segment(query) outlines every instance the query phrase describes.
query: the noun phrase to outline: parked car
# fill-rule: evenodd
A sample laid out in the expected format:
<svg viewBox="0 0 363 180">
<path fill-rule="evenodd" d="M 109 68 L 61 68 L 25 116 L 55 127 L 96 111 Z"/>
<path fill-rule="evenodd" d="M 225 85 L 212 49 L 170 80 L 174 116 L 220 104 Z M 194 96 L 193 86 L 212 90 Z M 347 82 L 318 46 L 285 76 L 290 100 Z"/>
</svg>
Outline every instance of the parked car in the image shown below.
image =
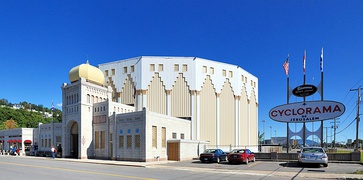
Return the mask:
<svg viewBox="0 0 363 180">
<path fill-rule="evenodd" d="M 255 162 L 255 157 L 254 153 L 253 153 L 248 149 L 235 149 L 229 153 L 228 156 L 228 162 L 231 163 L 244 163 L 248 164 L 250 162 Z"/>
<path fill-rule="evenodd" d="M 227 159 L 227 154 L 220 149 L 207 149 L 202 153 L 200 154 L 199 158 L 202 163 L 207 162 L 216 162 L 218 163 L 222 161 L 226 161 Z"/>
<path fill-rule="evenodd" d="M 328 157 L 323 148 L 321 147 L 302 147 L 300 151 L 298 151 L 298 162 L 300 166 L 305 163 L 314 164 L 321 164 L 325 167 L 328 167 Z"/>
</svg>

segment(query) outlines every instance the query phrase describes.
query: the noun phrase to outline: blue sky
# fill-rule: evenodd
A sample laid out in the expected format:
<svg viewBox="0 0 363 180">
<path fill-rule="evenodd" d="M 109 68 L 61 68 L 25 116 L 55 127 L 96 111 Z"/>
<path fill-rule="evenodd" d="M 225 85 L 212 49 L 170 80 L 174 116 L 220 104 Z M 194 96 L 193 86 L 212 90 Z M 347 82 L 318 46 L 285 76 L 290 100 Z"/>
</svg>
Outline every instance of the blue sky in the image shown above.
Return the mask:
<svg viewBox="0 0 363 180">
<path fill-rule="evenodd" d="M 355 139 L 356 125 L 353 121 L 356 115 L 357 92 L 349 90 L 363 85 L 363 21 L 363 1 L 289 1 L 259 1 L 185 0 L 181 1 L 161 0 L 129 1 L 123 0 L 91 1 L 39 1 L 18 0 L 14 1 L 0 1 L 0 45 L 1 79 L 0 98 L 5 98 L 14 103 L 25 101 L 50 107 L 52 102 L 57 105 L 61 104 L 61 84 L 68 81 L 68 73 L 71 68 L 89 60 L 92 65 L 96 66 L 102 63 L 139 56 L 193 56 L 238 65 L 259 78 L 259 128 L 262 132 L 264 126 L 267 140 L 272 136 L 286 136 L 286 124 L 272 121 L 267 114 L 271 108 L 286 103 L 286 78 L 282 65 L 290 53 L 290 83 L 293 88 L 303 83 L 302 60 L 305 49 L 307 53 L 306 78 L 308 84 L 317 85 L 320 81 L 319 59 L 321 48 L 324 47 L 324 99 L 342 102 L 346 107 L 346 113 L 340 117 L 337 137 L 337 141 L 344 141 L 349 138 Z M 319 94 L 315 94 L 306 100 L 320 100 Z M 319 123 L 313 124 L 307 124 L 308 129 L 317 128 Z M 360 123 L 360 138 L 363 138 L 363 123 Z M 301 98 L 291 97 L 290 102 L 302 101 Z M 331 140 L 331 128 L 328 129 L 329 141 Z M 325 121 L 324 126 L 331 126 L 330 121 Z M 298 130 L 302 124 L 296 124 Z"/>
</svg>

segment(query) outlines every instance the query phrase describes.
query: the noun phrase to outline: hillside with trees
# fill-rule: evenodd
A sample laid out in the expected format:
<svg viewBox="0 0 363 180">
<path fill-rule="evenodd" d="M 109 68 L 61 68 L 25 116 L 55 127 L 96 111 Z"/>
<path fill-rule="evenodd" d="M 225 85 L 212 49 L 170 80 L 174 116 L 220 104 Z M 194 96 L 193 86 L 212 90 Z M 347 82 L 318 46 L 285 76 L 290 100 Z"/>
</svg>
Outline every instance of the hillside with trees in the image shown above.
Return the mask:
<svg viewBox="0 0 363 180">
<path fill-rule="evenodd" d="M 58 109 L 54 107 L 54 112 L 49 108 L 45 107 L 42 105 L 37 105 L 25 102 L 21 102 L 18 104 L 14 104 L 9 102 L 5 99 L 0 99 L 0 130 L 6 129 L 21 128 L 34 128 L 38 126 L 38 123 L 44 123 L 42 124 L 51 123 L 53 119 L 55 123 L 56 122 L 61 122 L 62 112 Z"/>
</svg>

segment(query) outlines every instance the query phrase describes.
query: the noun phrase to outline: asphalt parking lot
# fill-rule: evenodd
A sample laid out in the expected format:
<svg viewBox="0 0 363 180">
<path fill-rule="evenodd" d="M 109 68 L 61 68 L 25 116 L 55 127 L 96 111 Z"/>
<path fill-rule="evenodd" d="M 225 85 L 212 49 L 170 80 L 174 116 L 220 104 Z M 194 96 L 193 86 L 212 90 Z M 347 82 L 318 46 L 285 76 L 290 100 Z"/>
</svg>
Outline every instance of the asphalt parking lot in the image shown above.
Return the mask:
<svg viewBox="0 0 363 180">
<path fill-rule="evenodd" d="M 259 172 L 257 171 L 264 172 L 274 172 L 299 173 L 303 173 L 336 174 L 353 174 L 357 171 L 363 171 L 363 164 L 341 163 L 329 163 L 329 167 L 324 167 L 319 165 L 311 164 L 300 166 L 298 165 L 297 161 L 285 162 L 260 161 L 252 162 L 248 164 L 229 164 L 228 162 L 214 163 L 202 163 L 198 160 L 194 160 L 192 161 L 183 161 L 171 163 L 162 164 L 171 168 L 197 168 L 201 170 L 205 169 L 219 171 L 217 170 L 224 171 L 244 171 Z M 363 175 L 360 176 L 363 178 Z"/>
</svg>

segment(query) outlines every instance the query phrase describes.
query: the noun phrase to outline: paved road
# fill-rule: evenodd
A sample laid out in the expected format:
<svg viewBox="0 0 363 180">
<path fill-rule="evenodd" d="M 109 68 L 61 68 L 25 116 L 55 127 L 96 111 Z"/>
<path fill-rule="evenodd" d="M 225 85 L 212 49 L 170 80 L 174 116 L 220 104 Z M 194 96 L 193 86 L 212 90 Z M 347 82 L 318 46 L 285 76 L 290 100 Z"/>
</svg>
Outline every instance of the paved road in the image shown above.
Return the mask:
<svg viewBox="0 0 363 180">
<path fill-rule="evenodd" d="M 235 164 L 231 165 L 227 163 L 215 164 L 217 163 L 201 163 L 198 161 L 189 161 L 161 163 L 144 163 L 101 160 L 53 159 L 49 158 L 29 157 L 0 156 L 1 179 L 75 179 L 79 180 L 86 179 L 160 179 L 179 179 L 245 179 L 284 180 L 291 179 L 299 180 L 320 179 L 343 179 L 350 178 L 363 179 L 363 175 L 349 174 L 357 170 L 362 170 L 363 166 L 359 164 L 342 164 L 330 163 L 328 168 L 311 166 L 303 167 L 298 167 L 296 163 L 272 162 L 255 162 L 247 165 L 243 164 Z"/>
</svg>

